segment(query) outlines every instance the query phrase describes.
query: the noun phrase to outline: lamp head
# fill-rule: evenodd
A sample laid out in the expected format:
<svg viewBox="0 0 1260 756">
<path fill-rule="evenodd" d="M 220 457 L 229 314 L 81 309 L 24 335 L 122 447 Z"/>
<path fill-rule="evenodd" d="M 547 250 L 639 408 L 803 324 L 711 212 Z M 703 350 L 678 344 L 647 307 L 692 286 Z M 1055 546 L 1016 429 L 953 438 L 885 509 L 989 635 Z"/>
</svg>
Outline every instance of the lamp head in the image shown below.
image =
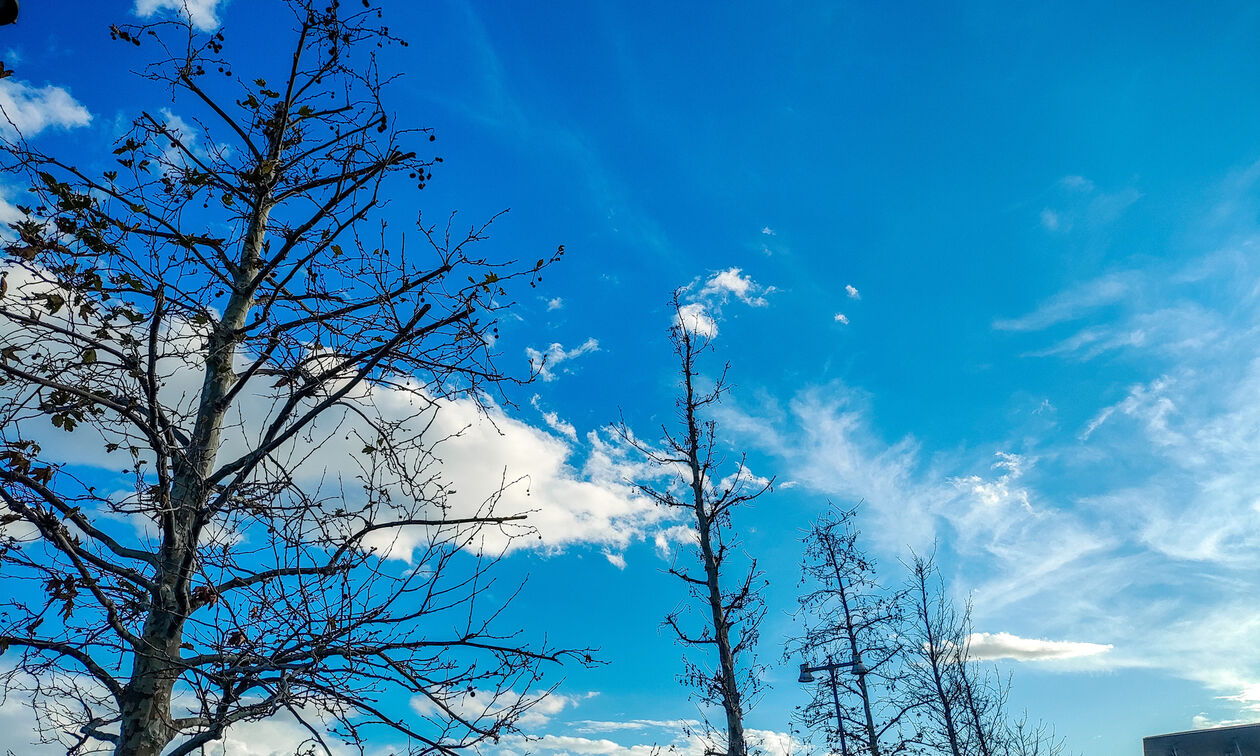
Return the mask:
<svg viewBox="0 0 1260 756">
<path fill-rule="evenodd" d="M 814 682 L 815 679 L 808 666 L 806 663 L 800 663 L 800 674 L 798 678 L 798 682 L 803 683 L 807 683 Z"/>
</svg>

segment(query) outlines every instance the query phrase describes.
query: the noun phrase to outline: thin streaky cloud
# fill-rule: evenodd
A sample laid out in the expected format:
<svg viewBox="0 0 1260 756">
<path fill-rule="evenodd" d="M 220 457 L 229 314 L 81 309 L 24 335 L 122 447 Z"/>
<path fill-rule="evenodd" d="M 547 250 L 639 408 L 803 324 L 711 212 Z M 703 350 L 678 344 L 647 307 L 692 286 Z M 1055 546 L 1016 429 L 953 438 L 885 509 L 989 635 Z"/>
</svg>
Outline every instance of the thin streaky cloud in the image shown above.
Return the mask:
<svg viewBox="0 0 1260 756">
<path fill-rule="evenodd" d="M 970 635 L 967 640 L 970 656 L 978 660 L 1010 659 L 1027 662 L 1066 659 L 1103 654 L 1112 650 L 1114 646 L 1110 644 L 1025 638 L 1006 632 L 991 633 L 977 632 Z"/>
<path fill-rule="evenodd" d="M 1095 309 L 1123 301 L 1141 281 L 1135 272 L 1124 272 L 1104 276 L 1053 296 L 1042 305 L 1028 314 L 1014 318 L 995 320 L 992 325 L 995 330 L 1021 332 L 1042 330 L 1061 323 L 1079 319 Z"/>
</svg>

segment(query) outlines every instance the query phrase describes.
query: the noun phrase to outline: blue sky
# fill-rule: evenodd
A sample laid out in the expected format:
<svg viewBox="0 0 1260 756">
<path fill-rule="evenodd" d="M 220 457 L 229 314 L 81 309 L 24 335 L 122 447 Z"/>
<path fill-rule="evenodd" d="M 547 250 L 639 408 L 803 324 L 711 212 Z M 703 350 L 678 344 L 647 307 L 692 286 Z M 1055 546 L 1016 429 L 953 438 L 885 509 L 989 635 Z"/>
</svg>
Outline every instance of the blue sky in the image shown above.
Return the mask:
<svg viewBox="0 0 1260 756">
<path fill-rule="evenodd" d="M 860 524 L 890 583 L 908 549 L 939 541 L 942 567 L 957 596 L 974 595 L 976 630 L 1007 635 L 1000 665 L 1014 674 L 1014 702 L 1051 722 L 1083 754 L 1135 752 L 1143 735 L 1260 716 L 1260 401 L 1260 47 L 1260 6 L 1239 2 L 1195 8 L 1173 3 L 1014 5 L 1007 3 L 876 4 L 860 3 L 466 3 L 438 1 L 393 6 L 393 27 L 412 43 L 386 56 L 405 76 L 392 87 L 398 120 L 435 128 L 444 162 L 426 190 L 425 211 L 479 220 L 510 206 L 486 247 L 496 255 L 534 259 L 565 243 L 568 255 L 502 324 L 502 363 L 527 371 L 530 354 L 550 354 L 547 375 L 515 396 L 499 435 L 475 432 L 451 473 L 485 483 L 485 458 L 530 478 L 543 547 L 515 552 L 504 567 L 532 577 L 516 619 L 565 643 L 600 645 L 606 667 L 569 671 L 550 707 L 529 724 L 553 752 L 602 753 L 673 740 L 697 710 L 675 683 L 681 652 L 657 626 L 682 597 L 657 549 L 675 525 L 624 486 L 629 465 L 605 430 L 619 412 L 644 436 L 670 417 L 675 375 L 667 337 L 670 292 L 681 285 L 717 324 L 716 349 L 737 388 L 718 414 L 728 443 L 781 485 L 737 522 L 771 579 L 761 655 L 773 687 L 748 717 L 752 728 L 781 733 L 804 694 L 779 656 L 792 622 L 800 531 L 828 502 L 864 502 Z M 91 161 L 141 107 L 179 117 L 179 106 L 125 72 L 143 58 L 108 41 L 107 24 L 171 9 L 144 0 L 136 7 L 80 2 L 24 6 L 21 24 L 0 30 L 0 50 L 17 75 L 0 83 L 0 101 L 40 146 Z M 239 0 L 196 0 L 198 23 L 225 25 L 238 68 L 265 71 L 283 63 L 267 43 L 273 12 Z M 253 744 L 283 741 L 283 728 L 254 737 Z"/>
</svg>

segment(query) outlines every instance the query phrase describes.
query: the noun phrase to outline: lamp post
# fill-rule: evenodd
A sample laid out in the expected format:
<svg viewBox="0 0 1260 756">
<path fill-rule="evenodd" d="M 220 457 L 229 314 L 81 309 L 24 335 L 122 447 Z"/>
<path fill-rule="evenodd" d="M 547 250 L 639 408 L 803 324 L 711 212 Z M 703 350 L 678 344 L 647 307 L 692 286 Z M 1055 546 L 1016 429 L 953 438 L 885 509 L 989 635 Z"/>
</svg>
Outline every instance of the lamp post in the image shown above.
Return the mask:
<svg viewBox="0 0 1260 756">
<path fill-rule="evenodd" d="M 834 662 L 829 658 L 826 664 L 811 666 L 806 663 L 801 663 L 798 680 L 801 684 L 815 682 L 814 672 L 825 671 L 829 672 L 829 683 L 833 696 L 833 700 L 836 712 L 838 731 L 840 737 L 841 751 L 842 756 L 848 756 L 847 745 L 843 722 L 843 715 L 839 700 L 838 689 L 837 670 L 850 667 L 855 675 L 864 675 L 868 671 L 859 657 L 847 662 Z"/>
</svg>

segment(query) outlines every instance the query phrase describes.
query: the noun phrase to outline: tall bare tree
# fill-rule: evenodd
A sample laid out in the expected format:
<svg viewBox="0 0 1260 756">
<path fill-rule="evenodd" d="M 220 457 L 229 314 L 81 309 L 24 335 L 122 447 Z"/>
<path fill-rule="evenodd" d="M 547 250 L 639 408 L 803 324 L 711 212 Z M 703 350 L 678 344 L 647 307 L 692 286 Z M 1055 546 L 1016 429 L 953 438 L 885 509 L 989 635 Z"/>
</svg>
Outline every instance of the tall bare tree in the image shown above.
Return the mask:
<svg viewBox="0 0 1260 756">
<path fill-rule="evenodd" d="M 958 656 L 958 618 L 952 604 L 946 595 L 933 559 L 916 555 L 912 559 L 906 593 L 910 619 L 905 634 L 908 646 L 916 658 L 906 667 L 912 674 L 909 692 L 921 715 L 929 722 L 920 732 L 921 743 L 951 756 L 966 756 L 965 705 L 961 699 L 954 665 Z"/>
<path fill-rule="evenodd" d="M 489 347 L 511 281 L 531 284 L 559 253 L 526 265 L 491 263 L 473 251 L 487 231 L 421 223 L 409 246 L 383 220 L 385 199 L 409 204 L 439 158 L 424 158 L 405 145 L 434 139 L 428 131 L 399 127 L 384 104 L 376 47 L 394 41 L 375 8 L 290 0 L 293 37 L 273 33 L 274 68 L 243 75 L 222 32 L 204 35 L 179 22 L 112 28 L 116 40 L 152 55 L 141 75 L 166 90 L 180 119 L 144 111 L 98 173 L 13 138 L 3 146 L 8 181 L 30 180 L 0 282 L 0 576 L 0 647 L 4 690 L 31 697 L 46 737 L 63 739 L 71 752 L 111 751 L 122 756 L 181 756 L 223 737 L 228 727 L 287 713 L 308 728 L 312 744 L 323 747 L 328 733 L 357 744 L 375 727 L 385 727 L 417 752 L 450 752 L 500 737 L 534 701 L 544 664 L 585 654 L 527 643 L 493 624 L 511 590 L 488 591 L 496 558 L 524 528 L 519 515 L 495 511 L 495 500 L 463 503 L 442 476 L 432 419 L 445 401 L 482 401 L 509 379 L 495 367 Z"/>
<path fill-rule="evenodd" d="M 855 661 L 854 674 L 842 676 L 844 714 L 851 752 L 890 756 L 912 749 L 915 741 L 908 722 L 918 703 L 904 696 L 906 651 L 901 634 L 904 592 L 884 590 L 878 579 L 875 562 L 863 552 L 858 541 L 860 534 L 854 524 L 855 511 L 830 509 L 818 518 L 806 536 L 798 616 L 806 623 L 803 635 L 789 642 L 786 656 L 811 661 Z M 801 715 L 807 727 L 830 727 L 836 720 L 831 692 L 819 685 Z M 839 747 L 835 728 L 828 730 L 833 752 Z"/>
<path fill-rule="evenodd" d="M 668 571 L 684 583 L 693 601 L 668 614 L 665 622 L 684 646 L 710 650 L 708 657 L 688 657 L 683 681 L 695 689 L 702 701 L 723 707 L 726 733 L 725 752 L 730 756 L 744 756 L 749 752 L 742 719 L 762 684 L 754 653 L 765 608 L 762 592 L 765 582 L 755 559 L 743 557 L 731 514 L 770 490 L 772 481 L 755 478 L 748 470 L 743 457 L 728 467 L 717 449 L 717 424 L 706 413 L 726 393 L 725 368 L 710 388 L 703 388 L 698 362 L 712 344 L 699 319 L 689 316 L 676 291 L 672 302 L 675 314 L 669 337 L 679 360 L 680 391 L 676 403 L 677 424 L 675 428 L 663 427 L 660 448 L 641 443 L 623 422 L 618 429 L 622 437 L 671 478 L 665 485 L 638 484 L 640 490 L 662 506 L 684 512 L 696 530 L 692 564 L 683 565 L 677 557 Z M 698 606 L 703 618 L 698 629 L 690 627 L 686 617 Z"/>
</svg>

